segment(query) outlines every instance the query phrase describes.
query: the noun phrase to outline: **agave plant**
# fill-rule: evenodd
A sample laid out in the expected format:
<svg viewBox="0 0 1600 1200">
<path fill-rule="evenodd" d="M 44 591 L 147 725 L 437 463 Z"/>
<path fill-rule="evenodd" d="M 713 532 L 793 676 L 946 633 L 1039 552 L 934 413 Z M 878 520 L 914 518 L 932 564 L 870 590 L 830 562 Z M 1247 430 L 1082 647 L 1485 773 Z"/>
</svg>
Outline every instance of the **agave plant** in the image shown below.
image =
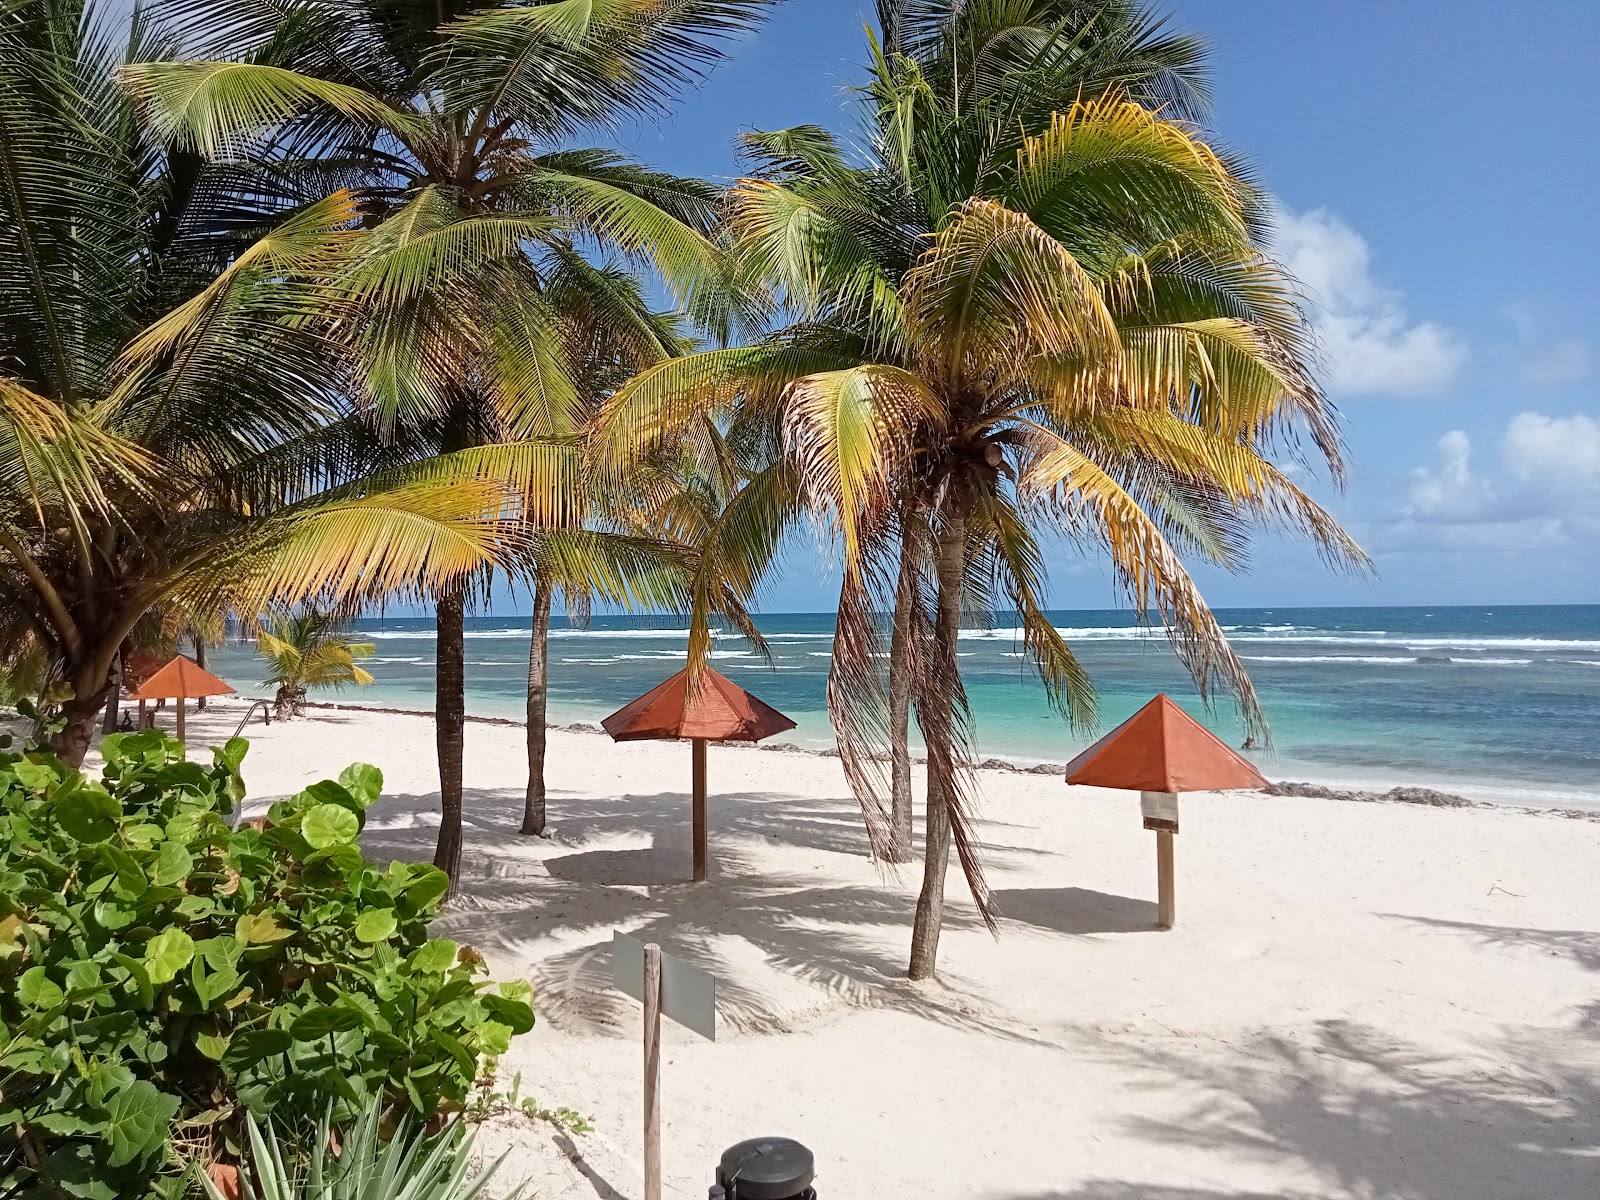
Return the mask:
<svg viewBox="0 0 1600 1200">
<path fill-rule="evenodd" d="M 367 686 L 375 680 L 357 661 L 373 657 L 376 645 L 353 641 L 334 617 L 311 606 L 297 613 L 283 611 L 270 617 L 258 634 L 256 647 L 272 671 L 262 686 L 275 688 L 274 702 L 276 715 L 282 720 L 301 715 L 308 690 L 315 688 L 341 688 L 347 685 Z"/>
<path fill-rule="evenodd" d="M 799 496 L 838 536 L 844 573 L 828 696 L 842 759 L 878 851 L 892 858 L 896 841 L 884 800 L 883 741 L 903 736 L 889 709 L 910 696 L 927 746 L 928 798 L 924 877 L 913 934 L 910 975 L 923 979 L 935 970 L 949 851 L 954 844 L 981 914 L 991 917 L 971 816 L 971 728 L 955 643 L 964 619 L 1014 611 L 1022 650 L 1067 721 L 1086 728 L 1097 718 L 1093 684 L 1046 614 L 1046 556 L 1061 544 L 1104 553 L 1135 612 L 1163 623 L 1203 698 L 1230 690 L 1252 731 L 1266 727 L 1248 675 L 1190 576 L 1186 560 L 1243 569 L 1254 529 L 1277 526 L 1311 538 L 1334 564 L 1361 567 L 1366 556 L 1278 464 L 1304 441 L 1336 480 L 1343 475 L 1337 424 L 1311 372 L 1311 346 L 1292 280 L 1260 250 L 1265 214 L 1257 191 L 1191 126 L 1144 105 L 1184 99 L 1183 74 L 1114 66 L 1147 23 L 1134 3 L 888 1 L 863 103 L 865 159 L 850 158 L 829 132 L 811 127 L 747 136 L 756 171 L 735 185 L 733 226 L 744 261 L 777 286 L 797 320 L 758 344 L 661 363 L 622 389 L 604 412 L 602 443 L 622 460 L 669 440 L 709 412 L 770 429 L 785 442 Z M 877 663 L 880 611 L 894 610 L 903 689 L 886 698 Z"/>
<path fill-rule="evenodd" d="M 253 1114 L 247 1115 L 249 1154 L 242 1169 L 214 1167 L 200 1176 L 210 1200 L 426 1200 L 470 1200 L 482 1193 L 501 1163 L 497 1160 L 482 1172 L 473 1170 L 473 1138 L 460 1120 L 451 1121 L 437 1134 L 427 1135 L 406 1117 L 387 1137 L 384 1104 L 370 1101 L 351 1126 L 335 1130 L 325 1117 L 309 1146 L 281 1143 L 271 1124 L 260 1125 Z"/>
</svg>

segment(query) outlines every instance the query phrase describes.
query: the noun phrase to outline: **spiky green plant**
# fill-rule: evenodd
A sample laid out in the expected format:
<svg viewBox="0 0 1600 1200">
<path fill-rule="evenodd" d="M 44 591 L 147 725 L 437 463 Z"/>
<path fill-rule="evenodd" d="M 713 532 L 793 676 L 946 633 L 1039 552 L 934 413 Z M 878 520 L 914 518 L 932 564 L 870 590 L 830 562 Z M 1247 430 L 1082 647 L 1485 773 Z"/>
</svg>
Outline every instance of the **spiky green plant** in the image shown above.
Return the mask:
<svg viewBox="0 0 1600 1200">
<path fill-rule="evenodd" d="M 252 1115 L 247 1116 L 249 1152 L 240 1172 L 240 1195 L 248 1200 L 470 1200 L 483 1193 L 501 1164 L 498 1159 L 481 1172 L 473 1168 L 473 1138 L 461 1120 L 450 1121 L 439 1133 L 427 1135 L 407 1116 L 393 1132 L 385 1132 L 386 1111 L 381 1099 L 369 1103 L 351 1126 L 335 1129 L 325 1117 L 309 1145 L 282 1143 L 270 1123 L 263 1125 Z M 208 1171 L 201 1176 L 209 1200 L 231 1200 Z M 520 1196 L 520 1186 L 506 1195 Z"/>
</svg>

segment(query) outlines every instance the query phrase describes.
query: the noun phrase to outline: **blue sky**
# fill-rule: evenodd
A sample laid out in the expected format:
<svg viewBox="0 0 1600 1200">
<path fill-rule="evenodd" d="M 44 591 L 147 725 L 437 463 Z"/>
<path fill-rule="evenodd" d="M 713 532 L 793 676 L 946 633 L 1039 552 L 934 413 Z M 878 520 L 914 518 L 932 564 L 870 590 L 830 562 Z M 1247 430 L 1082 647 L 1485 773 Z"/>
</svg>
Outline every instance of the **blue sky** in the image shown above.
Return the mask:
<svg viewBox="0 0 1600 1200">
<path fill-rule="evenodd" d="M 1260 0 L 1191 0 L 1170 6 L 1173 24 L 1201 34 L 1212 47 L 1216 137 L 1248 156 L 1283 207 L 1278 249 L 1317 295 L 1328 388 L 1344 414 L 1354 472 L 1345 495 L 1315 488 L 1378 560 L 1376 582 L 1329 576 L 1306 548 L 1274 539 L 1262 543 L 1251 575 L 1201 574 L 1213 605 L 1600 602 L 1600 284 L 1599 157 L 1593 152 L 1600 98 L 1592 80 L 1600 49 L 1600 4 L 1579 0 L 1452 0 L 1328 0 L 1315 4 Z M 843 89 L 858 76 L 867 0 L 789 0 L 671 119 L 626 134 L 627 148 L 657 166 L 724 178 L 737 172 L 731 141 L 740 130 L 814 122 L 845 129 L 851 119 Z M 762 603 L 770 611 L 829 609 L 836 598 L 826 555 L 802 544 Z M 1053 600 L 1057 607 L 1107 607 L 1117 599 L 1100 565 L 1065 553 L 1052 562 Z"/>
</svg>

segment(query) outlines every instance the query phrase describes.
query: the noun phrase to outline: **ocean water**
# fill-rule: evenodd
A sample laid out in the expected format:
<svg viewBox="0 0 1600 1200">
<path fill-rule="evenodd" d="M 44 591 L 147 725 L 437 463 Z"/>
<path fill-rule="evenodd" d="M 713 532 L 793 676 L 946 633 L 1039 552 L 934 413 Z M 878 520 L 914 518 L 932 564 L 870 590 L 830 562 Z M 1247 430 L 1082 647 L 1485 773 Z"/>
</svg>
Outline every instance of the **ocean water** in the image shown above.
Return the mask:
<svg viewBox="0 0 1600 1200">
<path fill-rule="evenodd" d="M 1600 806 L 1600 604 L 1591 606 L 1302 608 L 1217 610 L 1221 621 L 1256 682 L 1272 728 L 1272 746 L 1252 753 L 1267 777 L 1382 789 L 1401 784 L 1437 787 L 1488 801 Z M 688 636 L 680 620 L 599 616 L 582 631 L 557 622 L 551 636 L 550 713 L 553 721 L 596 721 L 680 668 Z M 1023 763 L 1064 762 L 1091 739 L 1072 732 L 1049 708 L 1023 657 L 1015 628 L 965 629 L 958 650 L 975 720 L 979 754 Z M 1076 610 L 1050 614 L 1098 685 L 1103 733 L 1161 690 L 1167 692 L 1233 744 L 1241 742 L 1240 724 L 1225 697 L 1207 712 L 1159 631 L 1140 628 L 1126 611 Z M 834 624 L 830 614 L 773 614 L 759 618 L 774 656 L 768 665 L 738 637 L 719 637 L 712 655 L 717 668 L 799 722 L 788 740 L 818 748 L 833 744 L 823 698 Z M 431 619 L 367 619 L 357 629 L 376 644 L 375 685 L 318 698 L 395 707 L 432 708 L 434 637 Z M 469 712 L 487 716 L 523 716 L 528 636 L 525 618 L 490 617 L 469 621 L 466 662 Z M 213 668 L 244 692 L 259 692 L 263 668 L 250 645 L 229 645 L 213 651 Z"/>
</svg>

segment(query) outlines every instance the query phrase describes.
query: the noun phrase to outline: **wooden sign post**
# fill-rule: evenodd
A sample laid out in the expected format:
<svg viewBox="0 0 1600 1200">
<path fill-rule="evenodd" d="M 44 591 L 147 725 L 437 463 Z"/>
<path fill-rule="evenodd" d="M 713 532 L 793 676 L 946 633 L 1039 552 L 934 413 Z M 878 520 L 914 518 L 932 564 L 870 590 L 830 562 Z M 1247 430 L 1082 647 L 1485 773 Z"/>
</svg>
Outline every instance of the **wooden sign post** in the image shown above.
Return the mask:
<svg viewBox="0 0 1600 1200">
<path fill-rule="evenodd" d="M 661 1019 L 664 1015 L 709 1039 L 715 1041 L 715 977 L 676 958 L 663 954 L 657 943 L 646 944 L 619 932 L 613 932 L 613 977 L 618 989 L 642 1002 L 644 1010 L 643 1037 L 644 1062 L 643 1101 L 644 1200 L 661 1200 L 662 1181 L 660 1099 L 659 1095 Z"/>
<path fill-rule="evenodd" d="M 645 1186 L 645 1200 L 661 1200 L 661 1145 L 659 1089 L 661 1012 L 661 968 L 662 954 L 659 946 L 653 943 L 643 946 L 644 1062 L 643 1096 L 644 1124 L 643 1150 Z"/>
<path fill-rule="evenodd" d="M 1175 837 L 1178 831 L 1178 793 L 1145 791 L 1140 794 L 1144 828 L 1155 831 L 1157 840 L 1158 910 L 1157 928 L 1170 929 L 1175 926 Z"/>
</svg>

